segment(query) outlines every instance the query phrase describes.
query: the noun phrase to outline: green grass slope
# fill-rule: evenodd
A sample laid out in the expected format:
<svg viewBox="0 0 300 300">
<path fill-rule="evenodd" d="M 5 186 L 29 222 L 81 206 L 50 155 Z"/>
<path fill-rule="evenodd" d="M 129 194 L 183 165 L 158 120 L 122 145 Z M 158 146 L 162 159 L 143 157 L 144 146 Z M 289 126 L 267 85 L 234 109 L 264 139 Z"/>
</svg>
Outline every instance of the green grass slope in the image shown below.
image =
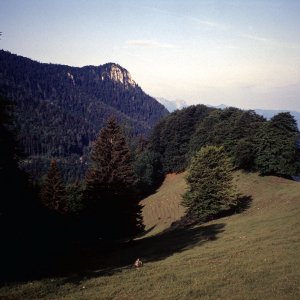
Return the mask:
<svg viewBox="0 0 300 300">
<path fill-rule="evenodd" d="M 144 199 L 141 203 L 143 207 L 143 218 L 146 232 L 148 230 L 148 235 L 152 235 L 156 233 L 160 232 L 168 228 L 175 221 L 181 218 L 184 214 L 185 210 L 181 204 L 181 197 L 186 187 L 186 184 L 184 178 L 184 173 L 179 174 L 168 174 L 165 179 L 163 184 L 156 193 Z"/>
<path fill-rule="evenodd" d="M 14 284 L 2 287 L 0 291 L 0 299 L 215 299 L 300 299 L 300 247 L 300 183 L 274 177 L 260 177 L 256 174 L 236 173 L 237 185 L 241 193 L 252 198 L 252 202 L 247 210 L 241 213 L 209 222 L 204 225 L 174 231 L 162 230 L 183 213 L 183 209 L 179 205 L 180 197 L 185 187 L 182 174 L 167 178 L 164 184 L 156 194 L 143 201 L 146 226 L 149 231 L 146 235 L 120 251 L 114 251 L 105 260 L 115 266 L 109 270 L 94 257 L 85 259 L 94 261 L 88 272 L 82 275 L 75 274 L 69 277 L 51 278 L 20 284 Z M 144 266 L 139 269 L 129 267 L 138 256 L 144 261 Z M 172 193 L 176 202 L 172 203 Z"/>
</svg>

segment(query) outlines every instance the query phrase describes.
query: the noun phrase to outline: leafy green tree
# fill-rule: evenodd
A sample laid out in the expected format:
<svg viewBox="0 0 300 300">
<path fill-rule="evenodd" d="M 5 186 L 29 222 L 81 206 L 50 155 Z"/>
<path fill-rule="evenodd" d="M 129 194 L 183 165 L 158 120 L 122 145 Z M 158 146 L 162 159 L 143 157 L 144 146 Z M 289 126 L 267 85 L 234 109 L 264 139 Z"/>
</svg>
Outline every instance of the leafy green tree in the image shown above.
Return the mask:
<svg viewBox="0 0 300 300">
<path fill-rule="evenodd" d="M 271 118 L 271 122 L 272 126 L 276 127 L 286 132 L 289 132 L 298 133 L 298 129 L 296 120 L 295 120 L 294 116 L 292 116 L 290 112 L 281 112 L 283 113 L 279 113 Z"/>
<path fill-rule="evenodd" d="M 200 149 L 192 159 L 186 179 L 188 186 L 188 190 L 183 196 L 183 204 L 187 209 L 187 213 L 192 215 L 203 222 L 205 220 L 210 216 L 214 215 L 224 210 L 228 209 L 236 204 L 237 196 L 233 182 L 232 166 L 228 157 L 227 156 L 223 147 L 211 146 L 207 146 Z"/>
<path fill-rule="evenodd" d="M 91 157 L 91 164 L 86 176 L 86 189 L 84 197 L 89 213 L 90 217 L 94 218 L 94 226 L 97 226 L 96 231 L 104 236 L 113 238 L 128 237 L 133 236 L 142 230 L 142 220 L 140 207 L 134 193 L 134 189 L 136 182 L 136 177 L 133 169 L 131 157 L 125 138 L 120 128 L 117 124 L 115 118 L 110 118 L 107 123 L 106 127 L 101 130 L 99 135 L 93 146 Z"/>
<path fill-rule="evenodd" d="M 186 169 L 188 164 L 187 153 L 188 153 L 190 140 L 193 133 L 196 130 L 198 123 L 213 109 L 202 105 L 193 106 L 188 107 L 174 112 L 165 118 L 156 125 L 150 137 L 149 144 L 150 149 L 156 152 L 161 156 L 162 160 L 161 160 L 164 173 L 173 172 L 180 172 Z"/>
<path fill-rule="evenodd" d="M 256 136 L 256 150 L 255 165 L 258 171 L 263 175 L 270 175 L 270 174 L 288 177 L 296 175 L 298 170 L 299 152 L 297 145 L 299 138 L 299 133 L 297 128 L 297 124 L 293 116 L 289 113 L 279 113 L 269 121 L 265 123 L 257 133 Z"/>
<path fill-rule="evenodd" d="M 234 166 L 240 169 L 243 169 L 249 171 L 254 169 L 255 151 L 254 147 L 253 140 L 249 138 L 245 138 L 238 141 L 236 146 L 234 155 L 233 160 Z"/>
<path fill-rule="evenodd" d="M 243 168 L 244 163 L 248 170 L 249 168 L 249 157 L 251 149 L 247 149 L 248 154 L 247 163 L 246 161 L 241 164 L 239 151 L 243 146 L 243 153 L 245 150 L 245 142 L 251 143 L 253 137 L 260 126 L 265 122 L 264 118 L 258 115 L 253 110 L 245 111 L 232 107 L 230 107 L 223 110 L 214 110 L 207 116 L 204 119 L 199 125 L 191 138 L 190 147 L 190 154 L 191 158 L 201 147 L 208 145 L 213 145 L 224 146 L 226 152 L 235 164 L 238 162 L 237 166 Z M 238 143 L 243 140 L 242 144 Z"/>
<path fill-rule="evenodd" d="M 60 173 L 57 166 L 57 162 L 54 160 L 52 160 L 50 168 L 44 183 L 43 184 L 41 190 L 41 198 L 43 205 L 50 209 L 59 213 L 64 214 L 68 212 L 67 200 L 67 196 L 65 187 Z"/>
<path fill-rule="evenodd" d="M 159 154 L 148 149 L 138 154 L 134 162 L 134 169 L 138 179 L 137 184 L 138 189 L 141 194 L 146 194 L 152 191 L 155 186 L 161 182 L 164 176 L 163 175 L 161 163 L 161 159 Z"/>
</svg>

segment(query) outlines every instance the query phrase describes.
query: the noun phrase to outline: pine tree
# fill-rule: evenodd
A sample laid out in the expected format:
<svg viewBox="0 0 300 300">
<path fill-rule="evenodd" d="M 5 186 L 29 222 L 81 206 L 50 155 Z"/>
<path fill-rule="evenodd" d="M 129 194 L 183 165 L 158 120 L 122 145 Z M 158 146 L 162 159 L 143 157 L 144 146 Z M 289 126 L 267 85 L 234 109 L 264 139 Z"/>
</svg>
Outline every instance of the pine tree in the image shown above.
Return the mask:
<svg viewBox="0 0 300 300">
<path fill-rule="evenodd" d="M 187 209 L 187 213 L 192 215 L 202 221 L 206 220 L 210 216 L 214 215 L 235 205 L 237 197 L 233 183 L 232 167 L 223 147 L 207 146 L 200 149 L 193 158 L 186 179 L 188 186 L 188 190 L 183 196 L 183 204 Z"/>
<path fill-rule="evenodd" d="M 45 181 L 42 187 L 41 192 L 41 199 L 43 204 L 48 208 L 59 213 L 63 214 L 67 213 L 68 209 L 67 204 L 67 197 L 65 187 L 60 173 L 57 166 L 57 162 L 54 160 L 52 160 L 50 168 Z"/>
<path fill-rule="evenodd" d="M 22 158 L 22 154 L 18 146 L 16 134 L 12 129 L 13 115 L 13 107 L 12 102 L 0 95 L 0 175 L 1 198 L 0 203 L 0 222 L 5 219 L 5 221 L 19 220 L 27 214 L 28 215 L 32 205 L 33 200 L 33 196 L 31 193 L 31 186 L 27 174 L 19 168 L 19 164 Z M 17 223 L 16 221 L 11 223 Z"/>
<path fill-rule="evenodd" d="M 19 274 L 20 266 L 27 258 L 27 254 L 32 253 L 29 249 L 33 244 L 34 240 L 38 214 L 36 203 L 36 194 L 28 175 L 20 169 L 19 165 L 23 156 L 18 144 L 16 132 L 12 128 L 14 116 L 14 108 L 12 102 L 6 99 L 0 95 L 0 187 L 1 191 L 0 202 L 0 233 L 1 237 L 0 278 L 6 280 L 10 274 Z"/>
<path fill-rule="evenodd" d="M 140 211 L 140 207 L 134 195 L 134 187 L 136 183 L 136 177 L 133 168 L 130 153 L 124 136 L 120 128 L 117 124 L 115 118 L 110 118 L 107 123 L 106 127 L 101 130 L 99 135 L 93 146 L 91 157 L 91 165 L 86 176 L 86 182 L 85 201 L 89 209 L 89 213 L 98 220 L 93 224 L 100 228 L 95 230 L 103 236 L 115 238 L 133 236 L 142 230 L 142 220 Z"/>
</svg>

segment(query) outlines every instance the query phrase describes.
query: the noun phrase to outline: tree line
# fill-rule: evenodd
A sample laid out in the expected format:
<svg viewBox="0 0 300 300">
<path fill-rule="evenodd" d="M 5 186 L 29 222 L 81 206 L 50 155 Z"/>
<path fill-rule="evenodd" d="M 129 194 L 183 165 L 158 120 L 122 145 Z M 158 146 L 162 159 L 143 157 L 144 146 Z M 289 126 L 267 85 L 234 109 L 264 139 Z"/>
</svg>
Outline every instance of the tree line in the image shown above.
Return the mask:
<svg viewBox="0 0 300 300">
<path fill-rule="evenodd" d="M 149 138 L 146 150 L 136 158 L 136 162 L 138 174 L 144 184 L 149 186 L 160 179 L 164 174 L 171 172 L 182 172 L 187 168 L 195 154 L 204 146 L 223 146 L 234 168 L 258 172 L 262 175 L 274 175 L 288 177 L 298 174 L 300 169 L 299 141 L 300 139 L 296 121 L 289 112 L 280 113 L 268 120 L 250 110 L 243 110 L 235 108 L 217 109 L 207 107 L 203 105 L 195 105 L 176 111 L 163 119 L 155 126 Z"/>
</svg>

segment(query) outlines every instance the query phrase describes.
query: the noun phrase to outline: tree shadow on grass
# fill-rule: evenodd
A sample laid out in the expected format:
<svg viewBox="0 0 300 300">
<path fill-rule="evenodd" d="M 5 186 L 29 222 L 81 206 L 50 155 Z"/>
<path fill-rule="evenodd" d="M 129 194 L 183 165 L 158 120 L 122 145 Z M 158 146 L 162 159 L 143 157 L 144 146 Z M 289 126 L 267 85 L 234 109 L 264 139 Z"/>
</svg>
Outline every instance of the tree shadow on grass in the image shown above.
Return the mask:
<svg viewBox="0 0 300 300">
<path fill-rule="evenodd" d="M 208 225 L 204 225 L 191 227 L 187 227 L 174 230 L 167 229 L 159 234 L 134 241 L 130 247 L 123 252 L 118 263 L 123 264 L 132 264 L 139 256 L 144 262 L 157 261 L 162 260 L 176 253 L 179 253 L 197 246 L 199 246 L 207 242 L 216 240 L 218 234 L 224 231 L 225 224 L 212 224 Z"/>
<path fill-rule="evenodd" d="M 225 224 L 213 224 L 182 228 L 174 230 L 166 230 L 156 235 L 142 238 L 128 242 L 114 244 L 102 241 L 100 241 L 94 244 L 70 248 L 51 257 L 44 257 L 44 260 L 34 261 L 28 262 L 28 266 L 23 266 L 23 268 L 16 271 L 16 274 L 10 278 L 6 278 L 5 282 L 26 281 L 47 278 L 52 278 L 66 277 L 61 283 L 71 283 L 76 284 L 84 279 L 108 275 L 112 275 L 125 269 L 132 268 L 134 262 L 138 257 L 142 260 L 144 264 L 148 262 L 160 261 L 176 253 L 179 253 L 197 246 L 201 246 L 205 243 L 214 241 L 218 238 L 218 234 L 224 231 Z"/>
<path fill-rule="evenodd" d="M 237 204 L 229 209 L 227 210 L 222 211 L 215 216 L 214 218 L 217 219 L 230 216 L 233 215 L 242 213 L 248 209 L 249 209 L 253 200 L 252 196 L 250 195 L 242 195 L 244 196 L 240 196 L 237 200 Z"/>
<path fill-rule="evenodd" d="M 161 233 L 154 236 L 146 237 L 125 244 L 116 249 L 106 256 L 105 264 L 99 260 L 97 266 L 97 257 L 95 257 L 85 264 L 86 270 L 81 273 L 79 273 L 75 276 L 71 276 L 65 279 L 65 282 L 79 283 L 83 279 L 101 276 L 109 276 L 127 269 L 133 268 L 133 264 L 136 259 L 140 258 L 144 264 L 157 261 L 163 260 L 172 255 L 178 253 L 185 251 L 194 247 L 203 245 L 204 243 L 211 242 L 217 239 L 219 234 L 224 231 L 225 224 L 221 223 L 218 224 L 202 225 L 191 227 L 187 227 L 174 230 L 166 230 Z"/>
<path fill-rule="evenodd" d="M 5 282 L 14 281 L 25 281 L 45 278 L 68 277 L 63 281 L 76 283 L 86 278 L 102 276 L 103 275 L 112 275 L 125 269 L 131 268 L 135 260 L 139 257 L 144 263 L 162 260 L 176 253 L 179 253 L 192 248 L 217 239 L 219 234 L 224 231 L 225 223 L 195 225 L 197 222 L 192 218 L 186 217 L 174 223 L 171 227 L 160 233 L 153 236 L 145 236 L 133 241 L 120 243 L 116 243 L 100 240 L 95 240 L 89 243 L 71 244 L 64 248 L 59 248 L 59 244 L 54 246 L 60 250 L 47 256 L 43 255 L 25 261 L 15 270 L 11 269 L 13 276 L 5 276 Z M 242 213 L 250 207 L 252 200 L 252 196 L 244 196 L 239 198 L 238 205 L 211 218 L 214 219 L 226 217 L 233 214 Z M 152 228 L 150 228 L 145 234 L 150 232 Z"/>
<path fill-rule="evenodd" d="M 206 218 L 207 219 L 202 220 L 202 223 L 230 216 L 232 215 L 241 213 L 245 211 L 250 208 L 252 201 L 252 196 L 248 196 L 242 195 L 244 196 L 239 196 L 235 205 L 230 208 L 226 210 L 221 211 L 217 214 L 211 215 Z M 170 228 L 166 230 L 172 230 L 180 228 L 189 227 L 201 223 L 197 217 L 190 213 L 187 213 L 180 219 L 172 223 Z"/>
</svg>

